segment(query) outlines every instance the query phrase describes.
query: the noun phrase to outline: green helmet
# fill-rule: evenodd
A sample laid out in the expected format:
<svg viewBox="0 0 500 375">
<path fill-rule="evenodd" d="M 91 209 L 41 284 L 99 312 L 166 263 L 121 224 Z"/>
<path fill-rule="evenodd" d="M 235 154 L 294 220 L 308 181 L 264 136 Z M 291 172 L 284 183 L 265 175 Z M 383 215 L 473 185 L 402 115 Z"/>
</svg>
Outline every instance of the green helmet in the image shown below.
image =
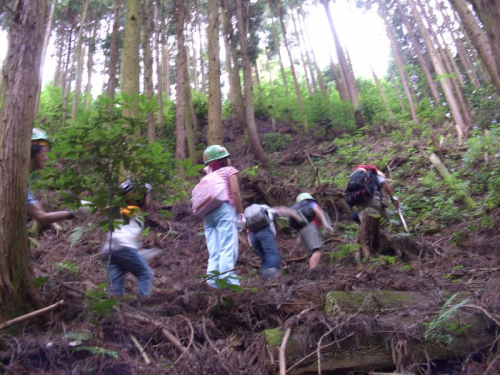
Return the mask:
<svg viewBox="0 0 500 375">
<path fill-rule="evenodd" d="M 218 145 L 212 145 L 208 147 L 204 150 L 203 157 L 204 164 L 207 164 L 208 162 L 224 158 L 230 156 L 230 155 L 226 148 L 222 146 Z"/>
<path fill-rule="evenodd" d="M 304 200 L 314 200 L 314 198 L 308 193 L 302 193 L 298 195 L 296 199 L 296 203 L 298 203 Z"/>
<path fill-rule="evenodd" d="M 51 144 L 51 143 L 50 139 L 48 135 L 44 130 L 37 128 L 33 128 L 32 132 L 31 141 L 45 141 L 49 143 L 49 147 Z"/>
</svg>

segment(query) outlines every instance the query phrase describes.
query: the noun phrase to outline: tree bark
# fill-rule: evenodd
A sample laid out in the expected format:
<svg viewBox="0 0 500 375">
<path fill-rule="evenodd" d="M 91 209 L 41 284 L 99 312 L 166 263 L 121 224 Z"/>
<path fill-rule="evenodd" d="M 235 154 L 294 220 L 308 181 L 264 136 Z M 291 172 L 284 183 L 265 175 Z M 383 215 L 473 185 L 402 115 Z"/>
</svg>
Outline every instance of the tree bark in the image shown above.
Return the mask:
<svg viewBox="0 0 500 375">
<path fill-rule="evenodd" d="M 31 132 L 34 121 L 35 98 L 40 84 L 39 76 L 46 17 L 46 0 L 18 0 L 13 10 L 14 16 L 10 24 L 8 40 L 8 52 L 3 67 L 4 80 L 1 93 L 0 122 L 0 154 L 0 239 L 0 322 L 25 313 L 36 306 L 36 291 L 32 290 L 33 275 L 30 267 L 29 252 L 26 229 L 26 200 L 28 177 Z"/>
<path fill-rule="evenodd" d="M 164 30 L 163 35 L 164 38 L 162 46 L 162 80 L 164 85 L 163 90 L 167 99 L 170 99 L 170 87 L 171 83 L 170 76 L 170 52 L 168 44 L 168 35 Z"/>
<path fill-rule="evenodd" d="M 284 44 L 287 51 L 290 63 L 290 68 L 294 85 L 294 87 L 298 103 L 301 116 L 301 119 L 304 130 L 308 130 L 308 125 L 306 116 L 304 108 L 304 104 L 294 65 L 294 60 L 292 54 L 291 49 L 288 42 L 286 29 L 283 18 L 283 10 L 281 4 L 281 0 L 274 0 L 270 0 L 270 6 L 273 6 L 273 1 L 276 7 L 281 27 L 283 39 Z"/>
<path fill-rule="evenodd" d="M 398 102 L 400 106 L 401 111 L 404 112 L 405 110 L 404 102 L 403 102 L 401 93 L 399 89 L 393 73 L 390 69 L 389 71 L 390 78 L 394 89 Z"/>
<path fill-rule="evenodd" d="M 300 52 L 304 73 L 305 78 L 309 96 L 311 96 L 316 89 L 316 84 L 310 61 L 306 60 L 307 51 L 304 53 L 303 49 L 304 45 L 301 41 L 297 25 L 297 22 L 292 8 L 290 8 L 290 13 L 294 29 L 294 33 Z M 308 74 L 310 74 L 311 80 L 309 78 Z M 309 67 L 309 72 L 308 70 Z"/>
<path fill-rule="evenodd" d="M 198 27 L 199 39 L 199 47 L 200 53 L 199 57 L 200 61 L 200 66 L 201 80 L 202 92 L 205 93 L 207 92 L 206 87 L 205 67 L 203 53 L 204 49 L 203 48 L 203 40 L 201 28 L 201 23 L 199 15 L 199 11 L 198 0 L 195 0 L 195 21 Z"/>
<path fill-rule="evenodd" d="M 245 97 L 245 107 L 247 123 L 247 129 L 249 140 L 255 159 L 265 167 L 267 167 L 267 163 L 264 150 L 263 149 L 260 142 L 257 131 L 254 114 L 252 81 L 250 61 L 248 56 L 247 45 L 247 34 L 245 30 L 245 23 L 243 17 L 242 4 L 242 0 L 236 0 L 236 4 L 237 24 L 240 43 L 240 49 L 243 66 Z"/>
<path fill-rule="evenodd" d="M 498 93 L 500 93 L 500 73 L 498 72 L 494 56 L 487 36 L 478 23 L 472 12 L 469 8 L 466 0 L 449 0 L 453 7 L 459 14 L 465 29 L 467 33 L 478 52 L 482 62 L 489 74 L 492 82 Z"/>
<path fill-rule="evenodd" d="M 392 116 L 392 112 L 389 105 L 387 98 L 383 89 L 377 76 L 373 70 L 373 67 L 372 70 L 372 75 L 376 84 L 378 90 L 381 96 L 383 102 L 386 108 L 387 113 Z"/>
<path fill-rule="evenodd" d="M 120 19 L 120 14 L 121 0 L 114 0 L 114 21 L 111 35 L 110 50 L 110 54 L 108 70 L 107 95 L 111 98 L 114 99 L 115 92 L 116 74 L 118 59 L 118 35 Z"/>
<path fill-rule="evenodd" d="M 500 3 L 495 0 L 472 0 L 472 2 L 475 12 L 483 25 L 485 31 L 489 40 L 491 48 L 496 65 L 497 74 L 500 75 Z"/>
<path fill-rule="evenodd" d="M 333 61 L 333 59 L 331 55 L 330 56 L 330 70 L 334 81 L 341 100 L 351 103 L 350 97 L 346 87 L 340 75 L 340 72 L 337 66 Z"/>
<path fill-rule="evenodd" d="M 417 23 L 426 46 L 428 52 L 436 72 L 440 78 L 440 83 L 449 106 L 452 115 L 456 123 L 457 134 L 459 142 L 468 135 L 468 127 L 460 111 L 459 106 L 453 93 L 452 85 L 442 61 L 439 56 L 432 42 L 429 34 L 425 26 L 413 0 L 408 0 L 408 4 L 410 5 L 412 11 L 413 17 Z"/>
<path fill-rule="evenodd" d="M 209 88 L 209 92 L 207 138 L 207 145 L 222 144 L 223 140 L 222 123 L 222 115 L 220 73 L 219 20 L 217 0 L 207 0 L 207 14 L 208 24 L 207 28 L 208 44 L 208 56 L 209 64 L 208 68 Z"/>
<path fill-rule="evenodd" d="M 185 72 L 187 61 L 185 51 L 185 46 L 184 27 L 185 19 L 184 0 L 176 0 L 177 32 L 177 76 L 176 99 L 176 113 L 175 117 L 176 129 L 176 137 L 175 160 L 186 160 L 186 140 L 185 117 L 185 92 L 186 88 L 185 77 Z"/>
<path fill-rule="evenodd" d="M 199 83 L 197 67 L 198 62 L 196 46 L 195 45 L 194 37 L 195 31 L 195 27 L 194 22 L 191 21 L 190 24 L 191 31 L 190 36 L 190 42 L 191 46 L 190 50 L 192 51 L 193 56 L 191 61 L 192 65 L 194 84 L 194 88 L 196 92 L 199 91 Z"/>
<path fill-rule="evenodd" d="M 144 55 L 143 59 L 144 75 L 144 92 L 148 100 L 152 99 L 154 94 L 153 77 L 153 63 L 154 61 L 151 46 L 151 29 L 149 13 L 150 11 L 149 0 L 141 0 L 143 28 L 142 29 L 142 46 Z M 148 139 L 150 143 L 155 142 L 155 120 L 153 112 L 147 112 L 146 114 Z"/>
<path fill-rule="evenodd" d="M 92 34 L 89 41 L 88 45 L 87 64 L 87 81 L 85 97 L 84 102 L 84 109 L 88 109 L 91 101 L 92 79 L 94 60 L 94 56 L 96 49 L 95 40 L 98 29 L 98 23 L 96 23 L 93 28 Z"/>
<path fill-rule="evenodd" d="M 123 94 L 128 96 L 139 95 L 140 87 L 139 77 L 140 75 L 140 58 L 139 54 L 140 46 L 140 15 L 139 10 L 140 4 L 140 0 L 127 0 L 125 19 L 125 28 L 124 45 L 122 55 L 123 62 L 120 81 L 121 81 L 121 90 Z M 138 118 L 138 108 L 133 107 L 123 111 L 123 117 Z"/>
<path fill-rule="evenodd" d="M 396 63 L 405 94 L 409 107 L 411 116 L 414 123 L 418 125 L 419 121 L 416 113 L 414 101 L 409 88 L 408 79 L 404 70 L 404 62 L 400 52 L 394 35 L 390 24 L 388 18 L 387 12 L 383 1 L 379 1 L 379 8 L 380 12 L 385 24 L 386 28 L 387 35 L 390 41 L 393 52 L 395 57 Z"/>
<path fill-rule="evenodd" d="M 83 38 L 83 31 L 86 21 L 89 2 L 91 0 L 86 0 L 84 4 L 77 41 L 74 52 L 74 60 L 76 63 L 75 88 L 73 94 L 73 99 L 71 117 L 72 121 L 74 122 L 78 108 L 79 98 L 80 93 L 82 84 L 83 68 L 83 63 L 84 63 L 82 50 Z M 64 111 L 63 114 L 63 127 L 65 122 Z"/>
<path fill-rule="evenodd" d="M 440 96 L 433 78 L 429 68 L 429 66 L 423 55 L 419 42 L 413 30 L 413 28 L 410 24 L 407 16 L 402 7 L 400 2 L 396 2 L 398 12 L 408 33 L 413 49 L 417 56 L 418 60 L 428 84 L 431 95 L 437 105 L 441 104 L 440 103 Z"/>
<path fill-rule="evenodd" d="M 231 13 L 228 2 L 223 0 L 221 2 L 222 8 L 221 13 L 221 19 L 223 24 L 224 36 L 224 41 L 226 53 L 226 69 L 228 69 L 230 89 L 230 97 L 231 107 L 235 117 L 236 122 L 238 123 L 243 133 L 246 132 L 247 127 L 244 102 L 239 71 L 239 67 L 237 63 L 233 63 L 233 54 L 235 59 L 237 59 L 236 49 L 237 45 L 235 38 L 231 21 Z"/>
<path fill-rule="evenodd" d="M 281 54 L 277 28 L 274 19 L 273 15 L 271 13 L 271 22 L 272 20 L 271 28 L 273 39 L 274 46 L 277 53 L 279 62 L 281 75 L 283 84 L 286 89 L 287 85 L 287 80 Z"/>
<path fill-rule="evenodd" d="M 55 87 L 62 87 L 62 82 L 61 78 L 64 62 L 64 55 L 65 45 L 64 41 L 65 37 L 64 29 L 62 27 L 58 29 L 57 34 L 56 42 L 57 58 L 56 67 L 53 79 L 53 83 Z"/>
<path fill-rule="evenodd" d="M 61 76 L 62 90 L 61 98 L 63 102 L 63 107 L 66 96 L 66 92 L 70 90 L 72 76 L 71 59 L 73 48 L 73 29 L 68 32 L 68 38 L 66 56 L 66 60 L 64 68 L 61 72 L 62 78 Z"/>
<path fill-rule="evenodd" d="M 36 96 L 35 109 L 34 108 L 35 114 L 35 118 L 37 113 L 39 104 L 40 97 L 42 86 L 43 72 L 47 49 L 49 42 L 52 29 L 52 26 L 56 8 L 57 0 L 53 0 L 51 6 L 48 20 L 46 26 L 43 44 L 41 59 L 39 70 L 39 80 L 38 91 Z M 1 84 L 0 89 L 1 91 Z"/>
<path fill-rule="evenodd" d="M 191 91 L 189 83 L 189 68 L 187 62 L 184 66 L 184 81 L 185 85 L 184 100 L 186 104 L 184 107 L 185 110 L 184 115 L 188 155 L 192 162 L 196 164 L 196 150 L 195 152 L 196 145 L 194 129 L 195 126 L 194 121 L 195 117 L 194 108 L 192 101 Z M 187 48 L 185 48 L 185 52 L 187 56 Z"/>
<path fill-rule="evenodd" d="M 157 82 L 157 101 L 158 105 L 157 118 L 158 125 L 162 126 L 164 121 L 163 112 L 163 95 L 162 90 L 163 84 L 163 80 L 161 68 L 160 42 L 160 35 L 161 31 L 158 11 L 158 0 L 154 1 L 154 14 L 155 36 L 155 45 Z"/>
</svg>

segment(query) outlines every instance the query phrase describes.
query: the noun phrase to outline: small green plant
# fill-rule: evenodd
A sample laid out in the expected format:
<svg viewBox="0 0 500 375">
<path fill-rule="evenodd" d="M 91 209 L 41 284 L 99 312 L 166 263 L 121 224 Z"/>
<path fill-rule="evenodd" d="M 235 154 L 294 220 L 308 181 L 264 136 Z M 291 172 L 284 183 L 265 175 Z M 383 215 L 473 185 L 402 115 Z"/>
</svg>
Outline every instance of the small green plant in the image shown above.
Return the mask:
<svg viewBox="0 0 500 375">
<path fill-rule="evenodd" d="M 81 346 L 83 347 L 78 347 L 73 350 L 76 351 L 85 351 L 89 352 L 94 355 L 105 355 L 111 357 L 115 359 L 118 359 L 118 352 L 116 351 L 111 350 L 99 347 Z"/>
<path fill-rule="evenodd" d="M 76 264 L 71 262 L 57 262 L 52 264 L 58 267 L 60 271 L 64 271 L 63 270 L 70 274 L 75 274 L 79 272 L 80 271 L 80 267 Z"/>
<path fill-rule="evenodd" d="M 358 252 L 360 247 L 359 244 L 341 244 L 336 248 L 338 249 L 334 252 L 326 253 L 329 255 L 330 259 L 330 263 L 331 263 L 335 260 L 339 260 L 341 259 L 357 253 Z"/>
<path fill-rule="evenodd" d="M 101 283 L 95 288 L 90 288 L 85 291 L 85 302 L 91 311 L 99 315 L 104 315 L 110 313 L 118 302 L 118 300 L 114 298 L 109 298 L 106 289 L 106 283 Z"/>
<path fill-rule="evenodd" d="M 453 304 L 453 302 L 457 296 L 457 294 L 453 294 L 440 309 L 439 313 L 437 315 L 432 321 L 425 323 L 426 331 L 424 335 L 426 340 L 441 342 L 449 346 L 453 341 L 453 337 L 464 334 L 472 325 L 462 325 L 453 320 L 463 306 L 470 302 L 469 298 L 465 299 L 457 304 Z"/>
<path fill-rule="evenodd" d="M 92 230 L 94 227 L 91 222 L 85 226 L 83 226 L 75 227 L 71 232 L 69 238 L 70 242 L 70 246 L 71 248 L 81 241 L 82 236 L 86 233 Z"/>
<path fill-rule="evenodd" d="M 412 266 L 407 264 L 405 264 L 401 266 L 400 269 L 401 271 L 405 271 L 413 269 L 412 268 Z"/>
<path fill-rule="evenodd" d="M 69 346 L 76 346 L 80 345 L 85 341 L 86 341 L 91 338 L 91 334 L 89 333 L 69 332 L 67 332 L 64 337 L 67 340 L 71 341 Z"/>
<path fill-rule="evenodd" d="M 263 147 L 265 151 L 270 153 L 272 152 L 283 151 L 286 147 L 286 146 L 292 139 L 291 135 L 287 134 L 284 134 L 276 132 L 271 132 L 264 135 L 263 143 Z"/>
<path fill-rule="evenodd" d="M 386 265 L 391 266 L 395 265 L 396 261 L 397 258 L 395 256 L 385 255 L 380 255 L 379 257 L 375 257 L 371 258 L 371 262 L 372 262 L 371 268 L 375 268 L 379 265 L 385 264 Z"/>
<path fill-rule="evenodd" d="M 260 168 L 260 164 L 256 164 L 258 165 L 251 166 L 245 169 L 242 173 L 242 175 L 245 175 L 252 179 L 255 179 L 258 175 Z"/>
</svg>

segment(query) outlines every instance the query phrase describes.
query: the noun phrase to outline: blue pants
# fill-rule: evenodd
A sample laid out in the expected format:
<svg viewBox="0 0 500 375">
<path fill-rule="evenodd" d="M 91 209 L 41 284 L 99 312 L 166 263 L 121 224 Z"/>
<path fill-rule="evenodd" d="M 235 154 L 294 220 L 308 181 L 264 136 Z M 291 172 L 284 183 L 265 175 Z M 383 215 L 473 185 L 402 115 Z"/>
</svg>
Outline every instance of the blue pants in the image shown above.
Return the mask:
<svg viewBox="0 0 500 375">
<path fill-rule="evenodd" d="M 280 255 L 279 255 L 275 236 L 269 227 L 265 227 L 255 232 L 250 232 L 250 242 L 253 248 L 254 252 L 258 255 L 262 262 L 261 271 L 264 275 L 266 269 L 272 268 L 278 270 L 280 267 Z"/>
<path fill-rule="evenodd" d="M 125 247 L 118 250 L 112 251 L 108 271 L 108 277 L 111 295 L 116 296 L 120 296 L 124 294 L 125 290 L 125 277 L 128 272 L 132 273 L 137 279 L 137 295 L 142 296 L 149 297 L 151 292 L 152 284 L 152 271 L 142 257 L 137 253 L 139 252 L 135 249 Z M 102 259 L 105 265 L 107 264 L 107 255 L 103 255 Z"/>
<path fill-rule="evenodd" d="M 238 233 L 236 225 L 236 210 L 228 203 L 224 203 L 206 216 L 204 222 L 204 226 L 205 234 L 209 256 L 208 262 L 207 275 L 212 271 L 217 271 L 221 273 L 225 272 L 234 268 L 238 257 Z M 230 277 L 228 283 L 239 285 L 239 279 L 231 278 L 236 276 L 235 271 L 221 275 L 221 278 Z M 216 287 L 215 281 L 209 278 L 208 283 L 211 287 Z"/>
</svg>

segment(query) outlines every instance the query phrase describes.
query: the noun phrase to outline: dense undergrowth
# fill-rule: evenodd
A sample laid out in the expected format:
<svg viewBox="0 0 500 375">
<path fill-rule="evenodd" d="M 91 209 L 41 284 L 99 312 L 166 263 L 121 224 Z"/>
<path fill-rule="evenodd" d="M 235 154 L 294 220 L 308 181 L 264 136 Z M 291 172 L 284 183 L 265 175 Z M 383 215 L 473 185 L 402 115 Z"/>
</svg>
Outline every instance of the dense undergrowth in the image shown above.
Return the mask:
<svg viewBox="0 0 500 375">
<path fill-rule="evenodd" d="M 128 124 L 120 113 L 128 98 L 118 98 L 113 114 L 106 110 L 110 104 L 105 97 L 92 103 L 89 110 L 81 110 L 77 122 L 61 132 L 57 127 L 60 116 L 60 91 L 50 87 L 43 91 L 38 124 L 54 134 L 53 164 L 37 182 L 38 196 L 47 210 L 58 209 L 81 198 L 95 202 L 98 207 L 122 204 L 118 198 L 109 198 L 110 182 L 118 179 L 120 161 L 142 173 L 142 178 L 154 183 L 154 204 L 147 218 L 149 229 L 144 245 L 162 248 L 164 255 L 152 262 L 156 284 L 150 301 L 141 303 L 133 297 L 133 281 L 127 286 L 132 295 L 119 301 L 107 298 L 105 268 L 100 262 L 98 252 L 109 219 L 97 211 L 86 223 L 65 222 L 58 228 L 32 228 L 30 236 L 37 287 L 47 304 L 64 299 L 66 304 L 40 321 L 13 328 L 0 338 L 0 371 L 22 374 L 153 374 L 166 373 L 193 374 L 265 374 L 277 372 L 281 365 L 272 346 L 281 344 L 286 328 L 293 328 L 293 342 L 286 368 L 310 354 L 306 364 L 315 365 L 318 346 L 336 343 L 353 355 L 367 337 L 380 337 L 392 355 L 390 367 L 358 368 L 354 371 L 385 370 L 414 373 L 482 373 L 489 367 L 493 374 L 498 370 L 497 325 L 490 319 L 484 318 L 492 338 L 487 345 L 464 349 L 462 343 L 482 334 L 466 323 L 472 313 L 464 305 L 480 306 L 494 318 L 500 313 L 498 296 L 500 257 L 498 225 L 500 190 L 498 103 L 479 91 L 470 95 L 476 107 L 477 124 L 466 144 L 459 145 L 445 114 L 422 105 L 420 114 L 427 119 L 419 125 L 411 123 L 392 97 L 393 116 L 387 116 L 380 100 L 376 100 L 371 82 L 360 82 L 362 109 L 367 124 L 356 129 L 351 110 L 332 93 L 327 101 L 319 94 L 306 102 L 310 129 L 301 129 L 297 107 L 287 99 L 283 87 L 264 87 L 255 93 L 259 132 L 272 166 L 268 171 L 253 162 L 247 138 L 237 133 L 227 103 L 224 107 L 226 143 L 235 166 L 239 169 L 244 203 L 261 202 L 289 205 L 300 191 L 311 190 L 331 216 L 335 232 L 327 237 L 320 269 L 309 271 L 295 232 L 283 226 L 277 235 L 282 256 L 282 277 L 272 285 L 260 281 L 258 260 L 241 235 L 238 271 L 246 291 L 210 290 L 203 280 L 207 260 L 202 224 L 189 214 L 189 191 L 198 177 L 198 168 L 194 162 L 175 163 L 170 153 L 173 145 L 173 102 L 165 104 L 166 123 L 158 130 L 160 142 L 148 146 L 131 131 L 145 126 L 144 110 L 155 106 L 141 98 L 139 120 Z M 357 224 L 351 221 L 343 194 L 351 168 L 360 163 L 373 163 L 385 172 L 399 198 L 411 232 L 407 235 L 391 207 L 391 226 L 383 230 L 412 257 L 397 258 L 392 252 L 376 255 L 371 262 L 358 267 L 355 261 Z M 397 291 L 430 298 L 425 303 L 400 309 L 369 311 L 371 297 L 361 298 L 353 311 L 325 314 L 329 291 Z M 420 347 L 431 345 L 456 354 L 434 361 L 407 348 L 415 343 Z M 444 183 L 428 159 L 435 151 L 453 175 L 452 183 Z M 193 97 L 202 132 L 207 114 L 207 98 L 200 94 Z M 471 211 L 462 202 L 462 195 L 464 190 L 478 205 Z M 330 351 L 321 358 L 326 367 Z M 311 373 L 298 366 L 295 373 Z M 174 340 L 165 337 L 165 331 L 172 333 Z M 129 124 L 130 132 L 118 131 Z M 151 362 L 147 365 L 141 347 Z M 107 157 L 112 149 L 114 158 Z"/>
</svg>

